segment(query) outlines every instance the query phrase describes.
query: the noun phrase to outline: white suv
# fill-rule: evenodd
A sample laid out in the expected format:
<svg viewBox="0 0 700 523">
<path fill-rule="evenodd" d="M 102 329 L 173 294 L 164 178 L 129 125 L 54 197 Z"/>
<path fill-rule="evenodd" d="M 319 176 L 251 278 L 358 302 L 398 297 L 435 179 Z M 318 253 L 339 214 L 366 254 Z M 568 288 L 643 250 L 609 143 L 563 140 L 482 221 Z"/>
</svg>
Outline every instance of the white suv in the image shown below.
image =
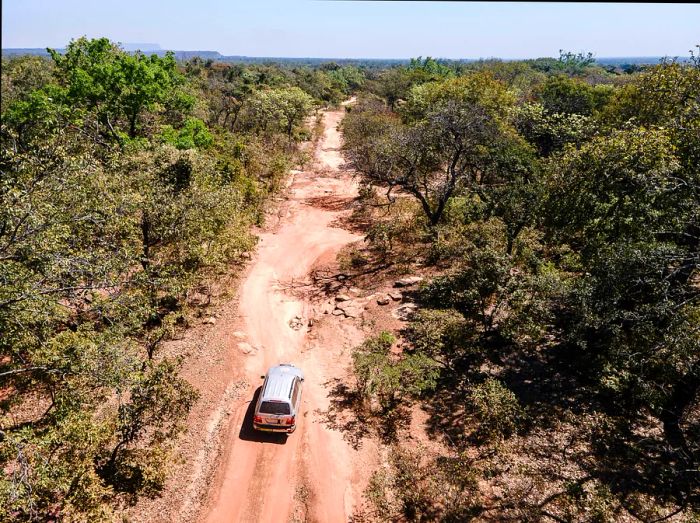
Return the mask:
<svg viewBox="0 0 700 523">
<path fill-rule="evenodd" d="M 301 387 L 304 380 L 303 373 L 295 366 L 291 364 L 281 364 L 269 369 L 264 379 L 260 394 L 254 411 L 253 426 L 256 430 L 291 433 L 296 429 L 296 418 L 300 410 L 301 398 Z"/>
</svg>

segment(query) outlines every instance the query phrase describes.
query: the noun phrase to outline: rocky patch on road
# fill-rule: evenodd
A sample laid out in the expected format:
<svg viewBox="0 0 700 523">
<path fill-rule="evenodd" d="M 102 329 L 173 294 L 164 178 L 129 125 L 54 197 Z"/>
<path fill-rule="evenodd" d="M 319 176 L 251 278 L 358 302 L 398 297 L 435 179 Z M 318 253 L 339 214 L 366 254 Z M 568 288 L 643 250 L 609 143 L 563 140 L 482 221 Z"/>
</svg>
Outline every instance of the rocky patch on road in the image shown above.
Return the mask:
<svg viewBox="0 0 700 523">
<path fill-rule="evenodd" d="M 239 350 L 244 354 L 249 355 L 254 353 L 258 350 L 247 342 L 239 342 L 237 345 Z"/>
<path fill-rule="evenodd" d="M 404 321 L 410 320 L 412 316 L 417 310 L 418 306 L 414 303 L 409 302 L 402 305 L 392 311 L 392 316 L 397 319 Z"/>
<path fill-rule="evenodd" d="M 341 310 L 345 317 L 353 318 L 357 318 L 361 316 L 364 311 L 364 306 L 354 301 L 350 300 L 350 301 L 339 302 L 336 306 L 336 310 Z"/>
<path fill-rule="evenodd" d="M 368 303 L 373 302 L 380 306 L 385 306 L 395 302 L 402 302 L 404 298 L 404 293 L 409 291 L 425 279 L 420 276 L 409 276 L 396 280 L 393 284 L 393 288 L 364 296 L 364 290 L 350 285 L 347 275 L 339 274 L 322 273 L 319 271 L 313 275 L 314 281 L 323 294 L 333 296 L 319 303 L 316 309 L 317 314 L 331 315 L 343 318 L 362 318 Z M 409 321 L 418 308 L 414 302 L 406 302 L 391 311 L 393 317 L 402 321 Z M 295 328 L 293 324 L 293 319 L 289 325 Z"/>
<path fill-rule="evenodd" d="M 410 287 L 419 283 L 423 281 L 423 277 L 417 276 L 409 276 L 411 277 L 406 277 L 395 281 L 394 286 L 399 288 L 406 287 Z"/>
<path fill-rule="evenodd" d="M 302 317 L 297 315 L 288 321 L 290 327 L 294 330 L 300 330 L 303 326 L 304 328 L 305 323 Z"/>
<path fill-rule="evenodd" d="M 389 304 L 392 300 L 390 296 L 386 295 L 381 295 L 376 300 L 378 305 L 385 305 Z"/>
</svg>

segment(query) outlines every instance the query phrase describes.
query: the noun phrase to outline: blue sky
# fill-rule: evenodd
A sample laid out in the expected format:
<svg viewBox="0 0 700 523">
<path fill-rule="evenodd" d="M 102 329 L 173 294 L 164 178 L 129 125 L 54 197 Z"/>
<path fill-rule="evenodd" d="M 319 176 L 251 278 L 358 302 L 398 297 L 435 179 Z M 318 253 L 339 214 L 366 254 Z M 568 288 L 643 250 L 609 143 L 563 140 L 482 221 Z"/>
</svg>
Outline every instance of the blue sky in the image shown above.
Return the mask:
<svg viewBox="0 0 700 523">
<path fill-rule="evenodd" d="M 90 37 L 105 36 L 119 42 L 155 42 L 164 48 L 186 50 L 216 50 L 226 55 L 397 58 L 424 56 L 453 58 L 558 56 L 559 49 L 592 52 L 597 56 L 688 56 L 688 50 L 700 43 L 700 4 L 620 4 L 401 2 L 298 0 L 120 0 L 116 1 L 82 0 L 2 0 L 2 47 L 62 47 L 72 38 L 84 35 Z"/>
</svg>

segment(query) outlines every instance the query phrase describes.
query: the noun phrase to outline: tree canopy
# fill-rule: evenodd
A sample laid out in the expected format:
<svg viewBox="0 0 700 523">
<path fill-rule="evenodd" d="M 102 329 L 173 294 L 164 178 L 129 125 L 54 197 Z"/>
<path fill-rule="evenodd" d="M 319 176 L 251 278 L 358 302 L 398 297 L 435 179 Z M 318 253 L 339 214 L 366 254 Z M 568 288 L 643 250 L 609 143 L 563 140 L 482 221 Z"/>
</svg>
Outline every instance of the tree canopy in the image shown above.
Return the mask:
<svg viewBox="0 0 700 523">
<path fill-rule="evenodd" d="M 144 497 L 159 496 L 170 470 L 173 449 L 199 393 L 180 375 L 187 355 L 162 351 L 162 346 L 193 319 L 192 291 L 236 262 L 255 242 L 249 228 L 262 221 L 264 200 L 278 189 L 288 169 L 301 160 L 298 143 L 309 135 L 304 120 L 314 107 L 327 102 L 306 91 L 322 93 L 332 76 L 353 79 L 337 89 L 361 84 L 359 71 L 291 71 L 276 66 L 224 67 L 195 60 L 178 64 L 171 54 L 160 56 L 125 52 L 106 38 L 73 40 L 62 54 L 51 50 L 51 60 L 3 57 L 0 168 L 0 433 L 0 521 L 112 521 L 120 508 Z"/>
<path fill-rule="evenodd" d="M 398 70 L 383 76 L 384 88 L 370 84 L 344 120 L 345 147 L 363 181 L 388 196 L 365 196 L 369 251 L 381 253 L 383 264 L 427 273 L 431 278 L 417 292 L 418 311 L 390 342 L 401 347 L 400 355 L 385 356 L 388 333 L 369 339 L 354 352 L 359 397 L 383 404 L 380 435 L 393 416 L 406 417 L 406 403 L 416 400 L 429 415 L 428 433 L 442 439 L 450 454 L 435 457 L 443 465 L 455 456 L 478 456 L 465 463 L 471 478 L 502 489 L 501 503 L 472 483 L 449 482 L 449 488 L 462 493 L 461 504 L 448 492 L 432 489 L 444 472 L 438 464 L 429 472 L 420 463 L 401 460 L 406 446 L 399 438 L 392 440 L 395 459 L 373 478 L 372 499 L 394 519 L 466 520 L 485 518 L 524 520 L 664 520 L 680 514 L 692 519 L 700 508 L 700 328 L 700 161 L 699 148 L 700 82 L 698 62 L 667 61 L 632 72 L 603 69 L 587 54 L 562 53 L 559 59 L 527 60 L 516 65 L 484 61 L 424 82 Z M 408 371 L 399 379 L 394 374 L 402 364 L 424 368 L 417 378 Z M 415 485 L 410 494 L 396 485 Z"/>
</svg>

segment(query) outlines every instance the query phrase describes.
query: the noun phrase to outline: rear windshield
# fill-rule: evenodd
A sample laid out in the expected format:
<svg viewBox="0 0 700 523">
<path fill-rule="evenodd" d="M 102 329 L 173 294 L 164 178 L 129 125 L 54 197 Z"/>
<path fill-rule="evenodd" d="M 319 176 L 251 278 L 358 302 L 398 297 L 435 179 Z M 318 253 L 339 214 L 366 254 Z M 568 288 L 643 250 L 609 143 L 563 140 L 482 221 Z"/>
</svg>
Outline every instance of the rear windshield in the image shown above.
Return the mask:
<svg viewBox="0 0 700 523">
<path fill-rule="evenodd" d="M 290 414 L 290 408 L 288 404 L 282 402 L 262 401 L 259 411 L 263 414 L 286 415 Z"/>
</svg>

